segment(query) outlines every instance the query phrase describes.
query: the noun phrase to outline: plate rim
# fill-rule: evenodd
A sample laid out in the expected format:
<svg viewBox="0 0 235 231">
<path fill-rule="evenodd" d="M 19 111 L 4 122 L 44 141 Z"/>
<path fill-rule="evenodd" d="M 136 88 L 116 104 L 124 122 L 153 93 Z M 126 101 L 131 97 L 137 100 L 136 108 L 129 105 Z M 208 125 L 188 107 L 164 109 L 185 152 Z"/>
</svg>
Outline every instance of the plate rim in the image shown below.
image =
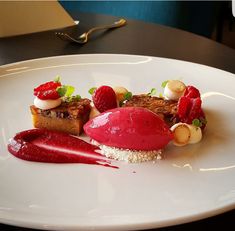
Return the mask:
<svg viewBox="0 0 235 231">
<path fill-rule="evenodd" d="M 149 223 L 144 224 L 143 222 L 140 224 L 135 225 L 134 229 L 133 228 L 133 224 L 129 225 L 109 226 L 103 226 L 97 229 L 113 229 L 118 228 L 119 230 L 123 230 L 130 229 L 135 230 L 142 228 L 146 229 L 163 227 L 186 223 L 202 219 L 211 217 L 235 209 L 235 200 L 234 203 L 226 206 L 222 206 L 216 209 L 208 210 L 202 213 L 174 219 L 170 219 L 170 221 L 165 221 L 161 225 L 161 221 Z M 152 56 L 139 55 L 119 54 L 104 54 L 80 54 L 66 55 L 46 57 L 40 58 L 21 61 L 3 65 L 0 66 L 0 68 L 3 67 L 3 68 L 29 62 L 36 62 L 41 60 L 56 59 L 62 59 L 68 57 L 94 56 L 111 56 L 115 55 L 119 56 L 142 57 L 151 57 L 163 60 L 167 60 L 179 62 L 184 62 L 204 67 L 221 71 L 225 73 L 231 74 L 235 76 L 233 73 L 226 71 L 213 67 L 202 64 L 187 61 L 176 59 L 160 57 Z M 12 220 L 8 222 L 8 220 L 0 217 L 0 221 L 4 224 L 12 225 L 16 225 L 21 227 L 47 229 L 49 228 L 54 230 L 58 230 L 58 227 L 55 225 L 50 225 L 46 227 L 42 224 L 38 226 L 37 223 L 31 223 L 27 221 L 22 221 L 20 222 L 16 220 Z M 75 227 L 75 226 L 68 227 L 68 226 L 63 227 L 59 226 L 63 229 L 70 230 L 80 229 L 79 225 Z M 80 227 L 83 228 L 90 229 L 89 227 Z M 16 74 L 13 71 L 12 74 Z"/>
<path fill-rule="evenodd" d="M 0 65 L 0 68 L 5 68 L 9 66 L 10 67 L 11 66 L 23 64 L 29 62 L 34 62 L 53 59 L 67 58 L 72 57 L 76 57 L 95 56 L 120 56 L 139 57 L 148 57 L 156 59 L 168 60 L 171 61 L 188 63 L 193 65 L 197 65 L 206 68 L 214 69 L 218 71 L 228 73 L 234 75 L 235 75 L 235 73 L 228 71 L 215 67 L 204 64 L 199 63 L 175 58 L 170 58 L 158 56 L 148 55 L 138 55 L 132 54 L 114 53 L 90 53 L 86 54 L 74 54 L 64 55 L 48 56 L 39 58 L 35 58 L 19 61 L 14 62 L 6 64 Z M 0 77 L 2 76 L 0 73 Z M 14 72 L 11 73 L 14 74 Z"/>
</svg>

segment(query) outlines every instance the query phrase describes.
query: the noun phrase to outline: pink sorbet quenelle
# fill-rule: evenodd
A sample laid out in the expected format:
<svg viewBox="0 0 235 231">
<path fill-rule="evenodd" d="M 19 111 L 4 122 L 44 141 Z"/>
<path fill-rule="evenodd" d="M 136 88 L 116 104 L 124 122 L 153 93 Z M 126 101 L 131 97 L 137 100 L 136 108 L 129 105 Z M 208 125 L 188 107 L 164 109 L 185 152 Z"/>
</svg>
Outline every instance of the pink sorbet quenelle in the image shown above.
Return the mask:
<svg viewBox="0 0 235 231">
<path fill-rule="evenodd" d="M 95 141 L 102 146 L 116 148 L 123 150 L 123 149 L 137 151 L 144 151 L 145 153 L 149 151 L 154 151 L 162 149 L 173 139 L 173 135 L 168 126 L 160 117 L 147 109 L 139 107 L 121 107 L 119 108 L 111 109 L 99 115 L 86 123 L 84 127 L 85 132 L 91 139 Z"/>
</svg>

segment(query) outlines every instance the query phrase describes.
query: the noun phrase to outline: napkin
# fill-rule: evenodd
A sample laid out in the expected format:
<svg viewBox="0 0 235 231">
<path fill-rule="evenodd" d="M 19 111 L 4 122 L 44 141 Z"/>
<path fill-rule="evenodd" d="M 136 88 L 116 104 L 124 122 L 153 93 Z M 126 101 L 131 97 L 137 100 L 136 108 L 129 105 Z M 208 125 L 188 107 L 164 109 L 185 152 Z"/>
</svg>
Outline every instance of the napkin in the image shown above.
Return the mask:
<svg viewBox="0 0 235 231">
<path fill-rule="evenodd" d="M 67 27 L 71 26 L 76 25 L 74 21 L 70 16 L 64 9 L 57 1 L 37 1 L 0 1 L 0 37 L 5 37 L 18 35 L 25 34 L 50 30 Z"/>
</svg>

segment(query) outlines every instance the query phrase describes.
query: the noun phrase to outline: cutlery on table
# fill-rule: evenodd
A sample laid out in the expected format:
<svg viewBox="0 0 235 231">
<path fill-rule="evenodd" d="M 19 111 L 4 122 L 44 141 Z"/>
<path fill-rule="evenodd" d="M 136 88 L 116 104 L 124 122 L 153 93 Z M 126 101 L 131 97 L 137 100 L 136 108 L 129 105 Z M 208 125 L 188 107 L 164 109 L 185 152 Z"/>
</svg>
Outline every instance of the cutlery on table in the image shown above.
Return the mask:
<svg viewBox="0 0 235 231">
<path fill-rule="evenodd" d="M 61 32 L 57 32 L 55 33 L 60 39 L 69 41 L 81 44 L 88 42 L 88 38 L 90 34 L 98 30 L 108 29 L 117 28 L 125 25 L 126 24 L 126 20 L 124 19 L 120 19 L 120 20 L 108 25 L 99 26 L 92 28 L 86 32 L 82 34 L 78 37 L 77 38 L 73 37 L 66 33 Z"/>
</svg>

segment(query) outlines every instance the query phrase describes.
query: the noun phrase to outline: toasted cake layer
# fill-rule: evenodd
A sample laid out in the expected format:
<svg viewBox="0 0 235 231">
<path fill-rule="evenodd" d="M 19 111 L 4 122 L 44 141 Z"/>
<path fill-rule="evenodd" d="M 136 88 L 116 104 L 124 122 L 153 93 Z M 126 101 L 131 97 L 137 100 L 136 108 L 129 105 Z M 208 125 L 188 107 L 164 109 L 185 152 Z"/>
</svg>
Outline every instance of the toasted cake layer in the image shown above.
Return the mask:
<svg viewBox="0 0 235 231">
<path fill-rule="evenodd" d="M 150 96 L 143 94 L 141 95 L 133 95 L 132 98 L 127 101 L 123 106 L 128 107 L 142 107 L 146 108 L 150 110 L 158 115 L 170 125 L 170 126 L 176 122 L 177 106 L 177 101 L 170 100 L 166 100 L 162 98 L 158 97 Z"/>
<path fill-rule="evenodd" d="M 61 131 L 76 135 L 81 134 L 83 125 L 88 121 L 91 108 L 89 99 L 85 99 L 75 100 L 75 99 L 69 102 L 64 102 L 59 106 L 53 109 L 43 110 L 38 108 L 33 105 L 30 106 L 32 117 L 33 126 L 36 128 L 45 128 L 51 130 Z"/>
</svg>

